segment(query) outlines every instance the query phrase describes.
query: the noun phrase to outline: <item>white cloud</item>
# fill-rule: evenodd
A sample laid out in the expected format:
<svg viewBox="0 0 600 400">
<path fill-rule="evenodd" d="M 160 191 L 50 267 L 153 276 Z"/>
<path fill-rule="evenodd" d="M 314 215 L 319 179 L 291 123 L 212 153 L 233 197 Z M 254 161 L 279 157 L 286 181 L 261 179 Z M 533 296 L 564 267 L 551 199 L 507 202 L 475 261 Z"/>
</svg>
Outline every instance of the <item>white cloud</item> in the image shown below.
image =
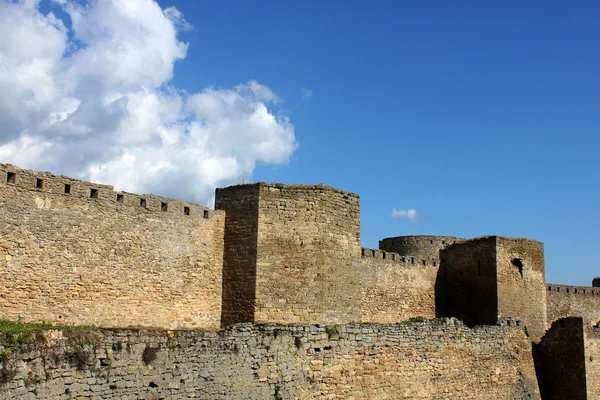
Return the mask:
<svg viewBox="0 0 600 400">
<path fill-rule="evenodd" d="M 312 100 L 313 96 L 313 91 L 310 89 L 304 88 L 304 86 L 301 90 L 301 93 L 302 97 L 305 101 L 309 101 Z"/>
<path fill-rule="evenodd" d="M 170 85 L 174 63 L 186 57 L 188 45 L 177 38 L 178 31 L 192 28 L 179 11 L 173 7 L 163 9 L 152 0 L 96 0 L 82 6 L 78 0 L 56 1 L 70 17 L 71 24 L 65 23 L 50 13 L 44 16 L 39 10 L 39 2 L 30 0 L 7 2 L 0 0 L 0 24 L 3 28 L 0 43 L 0 160 L 29 168 L 45 170 L 115 185 L 118 190 L 155 193 L 208 203 L 213 195 L 214 187 L 250 180 L 257 163 L 279 165 L 287 163 L 297 146 L 293 126 L 287 117 L 270 110 L 282 101 L 270 88 L 253 80 L 232 88 L 207 88 L 197 93 L 190 93 Z"/>
<path fill-rule="evenodd" d="M 415 222 L 417 219 L 417 210 L 414 209 L 400 210 L 393 209 L 391 217 L 393 218 L 400 219 L 407 219 L 412 222 Z"/>
</svg>

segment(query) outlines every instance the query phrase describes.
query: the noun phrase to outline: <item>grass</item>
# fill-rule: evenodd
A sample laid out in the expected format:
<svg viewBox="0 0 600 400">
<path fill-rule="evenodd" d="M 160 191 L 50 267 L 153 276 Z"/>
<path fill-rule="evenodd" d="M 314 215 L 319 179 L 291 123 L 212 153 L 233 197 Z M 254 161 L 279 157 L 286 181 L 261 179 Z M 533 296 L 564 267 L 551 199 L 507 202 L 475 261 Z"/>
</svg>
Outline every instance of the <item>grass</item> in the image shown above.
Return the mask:
<svg viewBox="0 0 600 400">
<path fill-rule="evenodd" d="M 4 320 L 0 319 L 0 332 L 24 332 L 29 331 L 42 330 L 55 329 L 65 331 L 85 331 L 98 329 L 94 326 L 82 325 L 70 326 L 66 325 L 62 326 L 53 325 L 45 323 L 24 323 L 20 321 L 12 321 Z"/>
</svg>

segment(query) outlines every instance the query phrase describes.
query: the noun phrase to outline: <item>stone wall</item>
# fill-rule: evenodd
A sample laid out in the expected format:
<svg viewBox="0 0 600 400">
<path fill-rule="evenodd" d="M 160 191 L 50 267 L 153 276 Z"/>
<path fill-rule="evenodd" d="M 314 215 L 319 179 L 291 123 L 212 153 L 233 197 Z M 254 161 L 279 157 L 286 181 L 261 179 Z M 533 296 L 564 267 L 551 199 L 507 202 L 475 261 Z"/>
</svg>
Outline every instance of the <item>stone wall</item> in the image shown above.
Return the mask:
<svg viewBox="0 0 600 400">
<path fill-rule="evenodd" d="M 225 238 L 223 268 L 223 300 L 222 323 L 223 327 L 236 323 L 254 321 L 254 315 L 256 296 L 256 273 L 258 226 L 258 206 L 259 184 L 252 185 L 240 185 L 216 189 L 215 204 L 216 209 L 225 211 Z"/>
<path fill-rule="evenodd" d="M 403 236 L 386 238 L 379 241 L 379 249 L 390 252 L 398 253 L 400 256 L 409 258 L 422 265 L 426 265 L 439 266 L 439 256 L 440 250 L 464 239 L 448 236 L 415 235 L 417 236 Z"/>
<path fill-rule="evenodd" d="M 260 192 L 257 267 L 257 306 L 255 321 L 260 322 L 291 323 L 340 323 L 360 321 L 360 290 L 357 271 L 361 253 L 360 240 L 360 204 L 358 195 L 325 186 L 268 184 L 261 184 Z"/>
<path fill-rule="evenodd" d="M 225 274 L 229 274 L 228 269 L 236 269 L 238 275 L 230 275 L 247 286 L 241 291 L 254 297 L 243 302 L 253 309 L 244 313 L 244 321 L 284 323 L 343 323 L 360 321 L 360 289 L 358 283 L 358 266 L 360 258 L 360 212 L 359 199 L 357 195 L 321 185 L 292 185 L 259 183 L 216 190 L 216 208 L 234 216 L 227 219 Z M 240 322 L 239 318 L 225 321 L 224 326 L 229 322 Z M 226 311 L 230 302 L 224 297 Z M 237 232 L 235 238 L 230 240 L 232 236 L 229 232 Z M 228 294 L 227 279 L 224 294 Z M 235 300 L 232 305 L 241 304 Z"/>
<path fill-rule="evenodd" d="M 109 327 L 145 326 L 149 327 L 218 329 L 221 312 L 221 275 L 223 252 L 224 213 L 212 211 L 200 205 L 157 196 L 115 192 L 111 186 L 90 183 L 48 173 L 25 170 L 9 165 L 0 166 L 0 318 L 38 322 L 43 321 L 65 325 L 86 324 Z"/>
<path fill-rule="evenodd" d="M 438 307 L 440 314 L 459 318 L 469 325 L 488 324 L 495 324 L 498 319 L 497 279 L 496 260 L 496 237 L 485 237 L 454 244 L 440 251 L 441 261 L 438 291 L 444 293 L 444 298 L 440 302 L 443 307 Z"/>
<path fill-rule="evenodd" d="M 436 314 L 435 299 L 435 285 L 439 267 L 431 265 L 424 266 L 419 262 L 409 257 L 403 257 L 398 254 L 373 249 L 363 248 L 360 271 L 361 305 L 362 322 L 387 323 L 394 323 L 408 320 L 415 317 L 435 318 Z"/>
<path fill-rule="evenodd" d="M 287 326 L 241 324 L 221 332 L 176 331 L 172 332 L 112 331 L 66 333 L 68 340 L 55 331 L 41 335 L 31 349 L 25 340 L 20 340 L 22 353 L 12 352 L 1 368 L 0 398 L 17 400 L 86 398 L 107 399 L 176 399 L 191 398 L 214 399 L 306 399 L 314 398 L 385 399 L 539 399 L 530 343 L 521 328 L 514 326 L 488 326 L 472 330 L 452 319 L 389 325 L 309 325 Z M 4 336 L 0 344 L 15 341 Z"/>
<path fill-rule="evenodd" d="M 582 317 L 587 325 L 596 325 L 600 320 L 600 288 L 590 287 L 581 287 L 551 284 L 546 284 L 547 312 L 547 323 L 550 324 L 557 319 L 574 316 Z"/>
<path fill-rule="evenodd" d="M 586 377 L 587 399 L 600 399 L 600 329 L 587 325 L 584 320 L 585 346 L 585 367 Z"/>
<path fill-rule="evenodd" d="M 576 400 L 595 399 L 599 397 L 587 397 L 585 350 L 584 342 L 585 338 L 582 320 L 581 318 L 566 318 L 554 322 L 541 341 L 539 347 L 539 360 L 541 364 L 538 368 L 541 376 L 542 398 L 546 400 Z"/>
<path fill-rule="evenodd" d="M 544 246 L 542 242 L 528 239 L 508 238 L 496 236 L 497 253 L 498 316 L 518 318 L 524 321 L 532 339 L 538 341 L 544 334 L 547 328 L 546 319 L 546 295 L 544 257 Z"/>
</svg>

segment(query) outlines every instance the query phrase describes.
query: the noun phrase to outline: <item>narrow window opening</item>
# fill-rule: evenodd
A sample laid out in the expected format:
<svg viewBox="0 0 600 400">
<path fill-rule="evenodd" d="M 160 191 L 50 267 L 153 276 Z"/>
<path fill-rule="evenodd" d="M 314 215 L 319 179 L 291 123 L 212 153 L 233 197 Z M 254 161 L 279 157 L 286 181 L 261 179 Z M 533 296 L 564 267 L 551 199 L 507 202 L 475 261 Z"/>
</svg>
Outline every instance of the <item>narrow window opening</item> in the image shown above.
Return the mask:
<svg viewBox="0 0 600 400">
<path fill-rule="evenodd" d="M 64 184 L 64 193 L 66 194 L 70 194 L 71 192 L 71 184 Z"/>
<path fill-rule="evenodd" d="M 90 198 L 96 198 L 94 199 L 98 198 L 98 189 L 96 189 L 92 188 L 91 190 L 90 188 Z"/>
<path fill-rule="evenodd" d="M 556 290 L 558 292 L 560 292 L 560 287 L 557 287 Z"/>
<path fill-rule="evenodd" d="M 161 211 L 165 212 L 168 211 L 168 207 L 167 203 L 163 202 L 161 202 Z"/>
<path fill-rule="evenodd" d="M 140 198 L 140 207 L 146 207 L 146 199 L 144 198 Z"/>
<path fill-rule="evenodd" d="M 430 240 L 430 244 L 433 244 L 433 240 Z"/>
<path fill-rule="evenodd" d="M 578 293 L 577 288 L 574 288 L 574 293 L 577 294 Z"/>
<path fill-rule="evenodd" d="M 190 215 L 190 208 L 188 207 L 184 207 L 184 214 L 188 216 Z M 364 255 L 364 250 L 363 253 Z"/>
<path fill-rule="evenodd" d="M 123 203 L 124 201 L 124 195 L 122 194 L 117 194 L 116 197 L 116 201 L 119 203 Z"/>
<path fill-rule="evenodd" d="M 523 272 L 524 266 L 522 260 L 518 258 L 515 258 L 512 260 L 512 264 L 517 267 L 521 276 L 522 279 L 523 277 Z"/>
<path fill-rule="evenodd" d="M 414 257 L 411 257 L 411 263 L 414 264 Z"/>
<path fill-rule="evenodd" d="M 570 293 L 570 288 L 566 288 L 566 292 L 569 293 Z"/>
<path fill-rule="evenodd" d="M 405 241 L 404 239 L 403 244 L 406 245 L 406 240 Z"/>
<path fill-rule="evenodd" d="M 437 266 L 437 262 L 435 261 L 433 261 L 433 266 L 436 267 Z"/>
<path fill-rule="evenodd" d="M 442 244 L 445 244 L 445 240 L 442 240 Z"/>
<path fill-rule="evenodd" d="M 548 289 L 546 290 L 551 291 L 551 286 L 548 286 Z"/>
<path fill-rule="evenodd" d="M 7 172 L 7 183 L 9 183 L 14 184 L 16 180 L 16 174 L 12 172 Z"/>
<path fill-rule="evenodd" d="M 386 259 L 386 252 L 383 252 L 382 254 L 382 258 L 385 259 Z"/>
<path fill-rule="evenodd" d="M 426 264 L 426 260 L 422 260 L 423 265 L 425 266 Z"/>
<path fill-rule="evenodd" d="M 43 180 L 38 178 L 36 178 L 36 182 L 35 187 L 39 189 L 43 188 Z"/>
<path fill-rule="evenodd" d="M 207 219 L 209 218 L 209 212 L 208 210 L 204 210 L 203 215 L 204 218 Z"/>
<path fill-rule="evenodd" d="M 372 250 L 372 256 L 375 257 L 376 255 L 376 251 L 374 250 Z"/>
</svg>

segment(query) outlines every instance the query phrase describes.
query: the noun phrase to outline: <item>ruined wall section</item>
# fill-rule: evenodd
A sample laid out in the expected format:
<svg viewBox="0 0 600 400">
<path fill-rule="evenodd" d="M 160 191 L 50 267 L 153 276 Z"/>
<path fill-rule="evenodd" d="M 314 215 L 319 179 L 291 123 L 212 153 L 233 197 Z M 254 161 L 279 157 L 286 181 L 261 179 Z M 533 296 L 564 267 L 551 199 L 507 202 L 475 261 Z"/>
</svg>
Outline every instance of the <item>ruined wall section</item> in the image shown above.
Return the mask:
<svg viewBox="0 0 600 400">
<path fill-rule="evenodd" d="M 525 322 L 527 329 L 533 340 L 539 340 L 544 334 L 547 328 L 546 293 L 544 259 L 544 246 L 542 242 L 527 239 L 496 237 L 497 245 L 498 316 L 519 318 Z"/>
<path fill-rule="evenodd" d="M 221 274 L 223 254 L 224 213 L 212 211 L 200 205 L 152 195 L 138 195 L 115 191 L 109 186 L 80 181 L 50 173 L 25 170 L 9 165 L 0 165 L 0 306 L 1 318 L 31 322 L 43 321 L 60 324 L 88 324 L 102 326 L 134 326 L 215 329 L 219 327 L 221 308 Z"/>
<path fill-rule="evenodd" d="M 395 323 L 417 317 L 432 318 L 436 317 L 435 300 L 435 285 L 439 268 L 431 265 L 425 267 L 409 257 L 403 257 L 398 254 L 374 249 L 362 248 L 360 275 L 362 322 L 385 323 Z"/>
<path fill-rule="evenodd" d="M 400 256 L 408 258 L 419 265 L 439 267 L 439 255 L 441 250 L 453 244 L 464 240 L 459 238 L 448 236 L 417 235 L 415 236 L 403 236 L 386 238 L 379 241 L 379 249 L 390 252 L 398 253 Z"/>
<path fill-rule="evenodd" d="M 482 324 L 495 324 L 498 319 L 498 313 L 496 255 L 496 237 L 484 237 L 454 244 L 440 251 L 441 261 L 436 293 L 440 293 L 438 312 L 443 315 L 452 316 L 457 318 L 472 326 Z"/>
<path fill-rule="evenodd" d="M 582 317 L 587 325 L 596 325 L 600 320 L 600 288 L 592 287 L 583 287 L 562 285 L 550 284 L 546 284 L 547 312 L 547 323 L 549 324 L 561 318 L 571 317 Z"/>
<path fill-rule="evenodd" d="M 599 398 L 597 396 L 587 397 L 587 389 L 585 335 L 582 318 L 566 318 L 554 322 L 539 344 L 539 356 L 541 364 L 538 368 L 542 379 L 542 395 L 544 399 L 553 400 L 582 400 Z"/>
<path fill-rule="evenodd" d="M 361 251 L 360 242 L 360 204 L 358 195 L 320 185 L 289 185 L 260 183 L 259 210 L 255 322 L 293 323 L 343 323 L 360 321 L 360 292 L 358 270 Z"/>
<path fill-rule="evenodd" d="M 216 189 L 215 202 L 216 209 L 225 211 L 225 241 L 223 267 L 223 300 L 221 325 L 225 327 L 234 323 L 254 321 L 254 314 L 256 298 L 256 277 L 258 222 L 259 184 L 249 184 Z"/>
<path fill-rule="evenodd" d="M 32 347 L 34 351 L 14 352 L 3 366 L 0 399 L 26 400 L 42 394 L 48 399 L 86 398 L 107 399 L 121 398 L 289 399 L 325 399 L 338 398 L 369 399 L 539 399 L 530 343 L 521 328 L 512 326 L 488 326 L 472 330 L 453 319 L 390 325 L 303 325 L 287 326 L 265 325 L 238 325 L 219 333 L 191 331 L 158 332 L 136 331 L 110 331 L 71 333 L 70 339 L 64 339 L 55 331 L 45 334 Z M 7 343 L 5 338 L 0 338 L 0 345 Z"/>
</svg>

